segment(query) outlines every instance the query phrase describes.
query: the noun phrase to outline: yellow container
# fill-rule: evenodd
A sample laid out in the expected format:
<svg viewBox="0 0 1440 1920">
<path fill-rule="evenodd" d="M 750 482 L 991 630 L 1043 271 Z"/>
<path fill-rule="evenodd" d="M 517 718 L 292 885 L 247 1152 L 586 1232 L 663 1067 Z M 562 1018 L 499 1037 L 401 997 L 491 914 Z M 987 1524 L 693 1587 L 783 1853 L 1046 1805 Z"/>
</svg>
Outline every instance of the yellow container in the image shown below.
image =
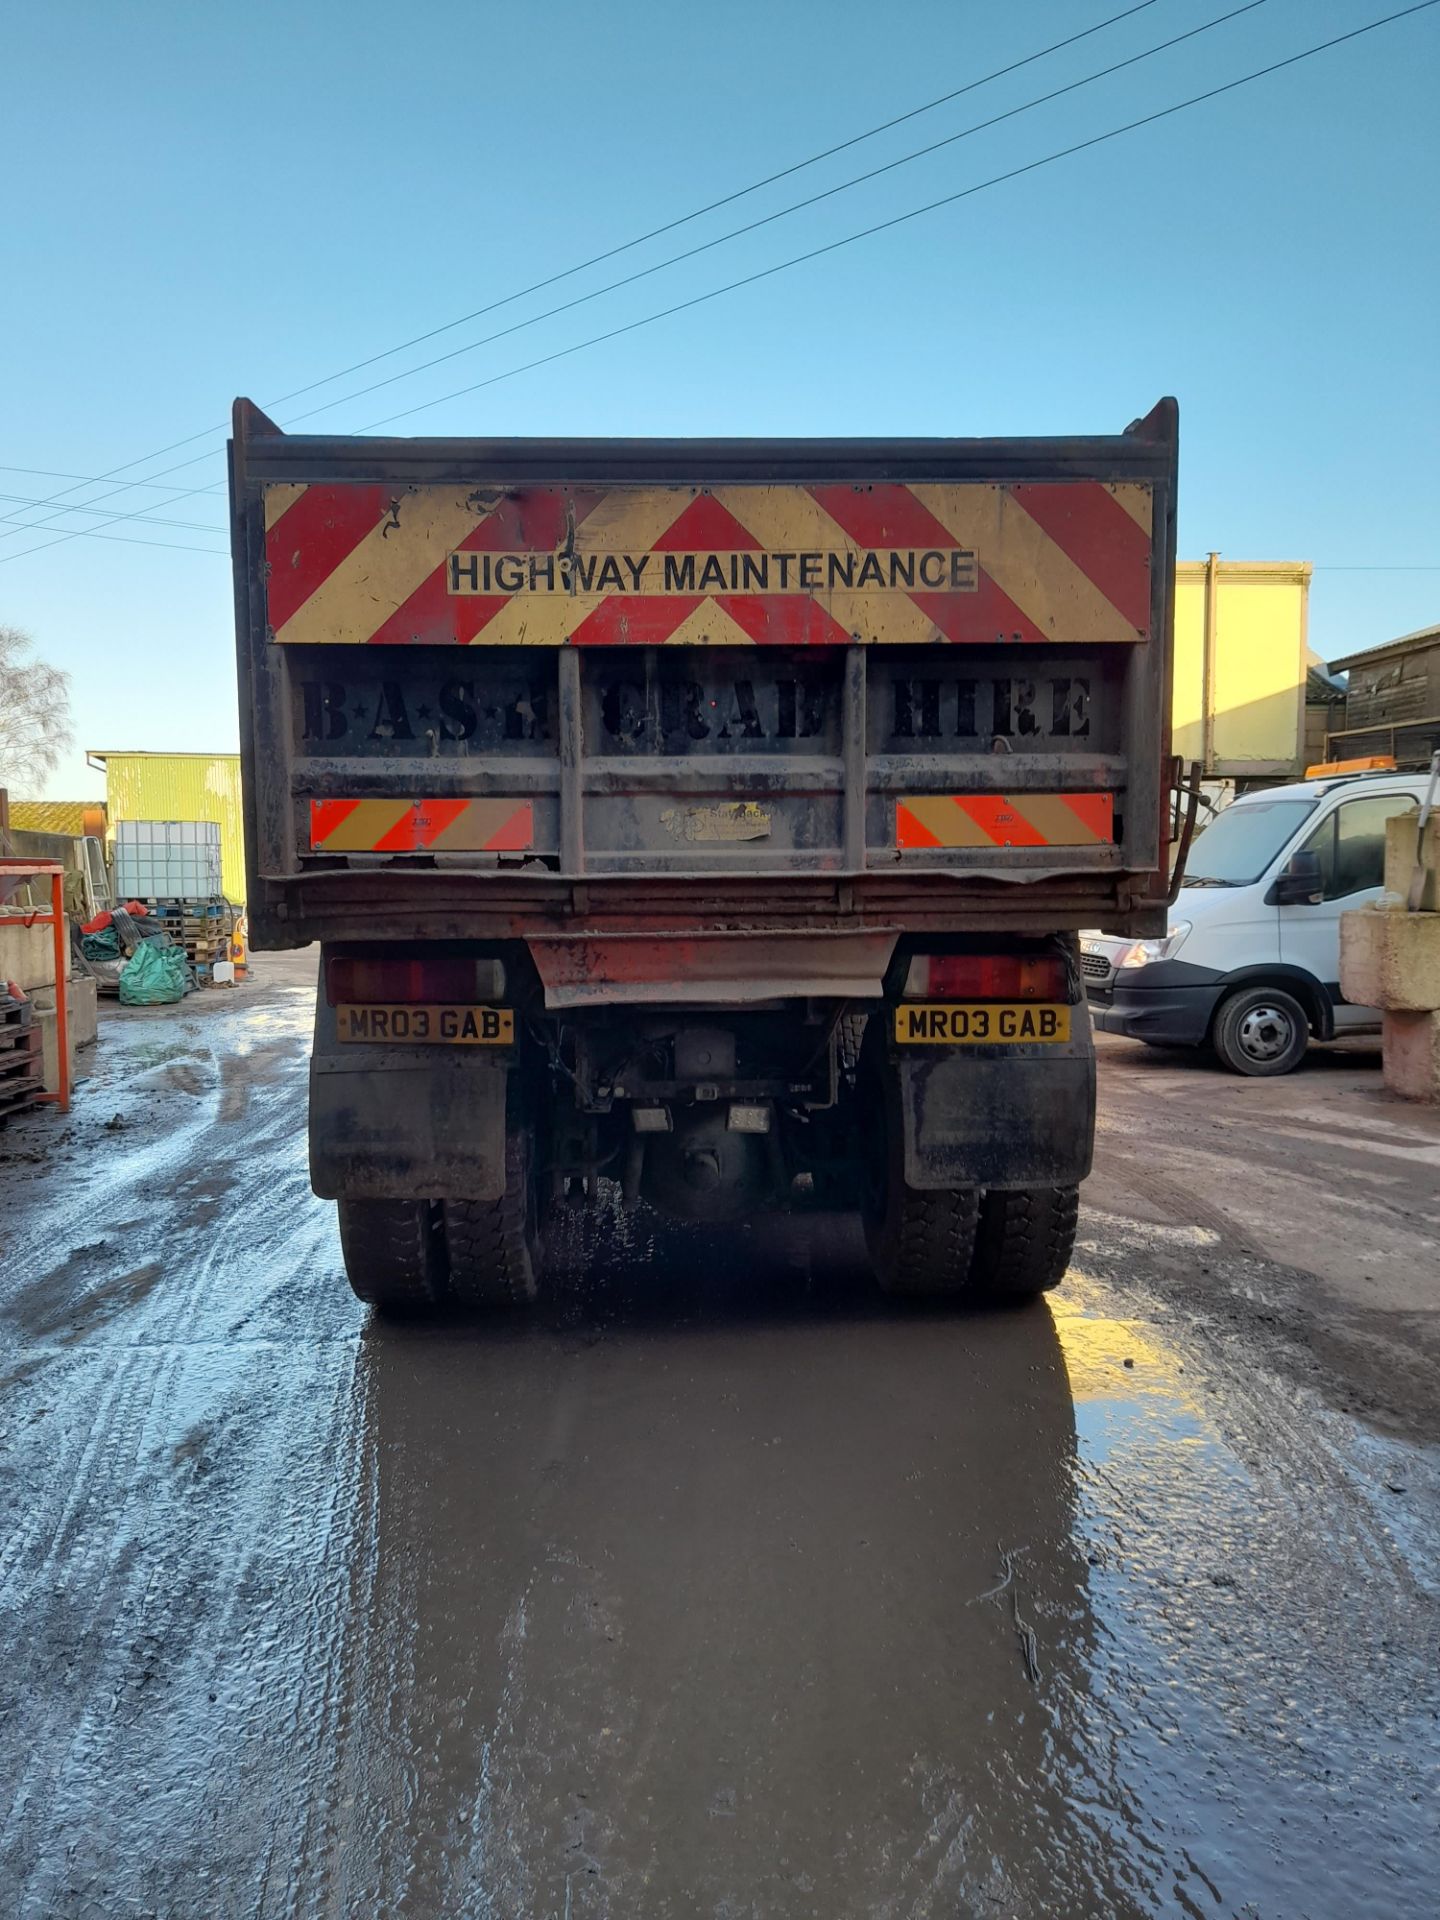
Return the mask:
<svg viewBox="0 0 1440 1920">
<path fill-rule="evenodd" d="M 1308 593 L 1312 569 L 1309 563 L 1225 561 L 1217 555 L 1204 562 L 1177 562 L 1172 714 L 1173 750 L 1188 763 L 1199 760 L 1205 773 L 1216 778 L 1278 776 L 1299 777 L 1305 763 L 1304 724 L 1308 653 Z"/>
<path fill-rule="evenodd" d="M 89 759 L 105 766 L 109 830 L 111 841 L 118 821 L 212 821 L 220 827 L 223 893 L 228 900 L 242 905 L 246 894 L 245 865 L 239 759 L 238 754 L 164 753 L 91 751 Z"/>
</svg>

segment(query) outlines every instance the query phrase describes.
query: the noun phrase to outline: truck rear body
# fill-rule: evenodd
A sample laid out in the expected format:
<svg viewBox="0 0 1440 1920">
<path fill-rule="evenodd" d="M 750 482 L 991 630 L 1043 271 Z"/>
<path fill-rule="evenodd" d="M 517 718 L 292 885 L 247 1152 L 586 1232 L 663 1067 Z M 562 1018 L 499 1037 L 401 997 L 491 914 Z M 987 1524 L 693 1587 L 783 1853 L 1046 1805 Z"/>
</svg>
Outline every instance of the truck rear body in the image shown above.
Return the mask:
<svg viewBox="0 0 1440 1920">
<path fill-rule="evenodd" d="M 384 1125 L 317 1157 L 317 1186 L 336 1193 L 450 1192 L 460 1175 L 434 1135 L 435 1100 L 466 1103 L 444 1075 L 481 1083 L 495 1056 L 535 1046 L 580 1113 L 613 1112 L 622 1057 L 653 1107 L 766 1101 L 778 1134 L 785 1100 L 811 1115 L 844 1104 L 843 1019 L 893 1007 L 927 953 L 1035 961 L 1097 923 L 1138 936 L 1163 931 L 1176 452 L 1173 402 L 1117 437 L 982 441 L 403 441 L 286 436 L 244 401 L 237 403 L 232 478 L 250 928 L 257 949 L 322 942 L 328 960 L 404 959 L 421 967 L 413 993 L 363 1003 L 325 995 L 317 1046 L 339 1075 L 425 1072 L 425 1139 L 390 1183 Z M 956 1155 L 922 1149 L 926 1078 L 963 1055 L 969 1088 L 1026 1059 L 1052 1069 L 1075 1040 L 941 1014 L 886 1026 L 888 1055 L 903 1047 L 908 1168 L 933 1186 Z M 501 968 L 505 1039 L 456 1030 L 482 1002 L 425 985 L 470 962 Z"/>
</svg>

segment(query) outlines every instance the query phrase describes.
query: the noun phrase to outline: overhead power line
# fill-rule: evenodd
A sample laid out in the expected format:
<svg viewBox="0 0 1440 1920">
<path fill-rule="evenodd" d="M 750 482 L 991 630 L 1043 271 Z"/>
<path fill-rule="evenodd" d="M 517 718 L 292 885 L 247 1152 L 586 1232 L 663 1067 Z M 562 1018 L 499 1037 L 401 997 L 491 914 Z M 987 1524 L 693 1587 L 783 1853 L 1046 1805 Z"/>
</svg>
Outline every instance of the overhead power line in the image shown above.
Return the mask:
<svg viewBox="0 0 1440 1920">
<path fill-rule="evenodd" d="M 1415 0 L 1414 4 L 1168 106 L 927 203 L 633 321 L 446 394 L 366 424 L 354 431 L 364 434 L 477 391 L 648 326 L 900 226 L 1009 181 L 1024 176 L 1229 93 L 1439 4 L 1440 0 Z"/>
<path fill-rule="evenodd" d="M 1138 0 L 1124 10 L 890 119 L 571 266 L 476 309 L 265 403 L 267 407 L 276 407 L 365 368 L 634 249 L 851 148 L 1067 48 L 1157 4 L 1157 0 Z M 228 422 L 221 422 L 126 462 L 93 479 L 96 485 L 209 436 L 227 431 Z M 153 483 L 154 475 L 144 481 L 130 481 L 97 499 L 112 498 L 136 486 Z M 61 502 L 77 488 L 69 487 L 44 502 L 48 506 Z M 191 460 L 161 471 L 169 474 L 197 462 Z M 33 522 L 37 529 L 56 521 Z"/>
<path fill-rule="evenodd" d="M 159 547 L 181 552 L 202 553 L 229 559 L 229 549 L 145 539 L 140 537 L 110 533 L 90 528 L 70 529 L 65 538 L 83 538 L 151 547 Z M 15 559 L 22 558 L 23 553 L 7 557 Z M 42 549 L 26 549 L 26 553 Z"/>
<path fill-rule="evenodd" d="M 857 231 L 617 327 L 369 423 L 355 431 L 364 433 L 444 404 L 641 329 L 807 263 L 1006 183 L 1222 96 L 1396 22 L 1433 8 L 1440 0 L 1417 0 L 1411 5 L 1131 121 Z M 67 533 L 23 553 L 39 552 L 72 536 Z"/>
<path fill-rule="evenodd" d="M 943 138 L 576 297 L 439 356 L 295 415 L 288 424 L 294 424 L 412 377 L 673 267 L 894 171 L 1122 71 L 1267 4 L 1269 0 L 1243 0 L 1240 5 L 1174 37 Z"/>
<path fill-rule="evenodd" d="M 1080 42 L 1155 5 L 1158 0 L 1139 0 L 1124 10 L 888 120 L 661 225 L 404 342 L 282 396 L 271 404 L 280 405 L 427 341 L 650 242 L 867 141 Z"/>
<path fill-rule="evenodd" d="M 142 521 L 145 525 L 202 532 L 227 537 L 229 529 L 213 524 L 166 518 L 143 511 L 126 517 Z M 39 503 L 32 497 L 0 492 L 0 502 L 32 507 Z M 72 514 L 86 513 L 98 516 L 109 522 L 116 518 L 102 508 L 78 505 L 67 509 Z M 27 525 L 12 514 L 0 514 L 0 522 Z M 72 529 L 78 532 L 86 529 Z"/>
<path fill-rule="evenodd" d="M 409 378 L 614 292 L 835 196 L 1130 67 L 1263 6 L 1269 0 L 1243 0 L 1241 4 L 1189 30 L 965 129 L 656 263 L 422 363 L 287 419 L 287 427 Z M 47 520 L 29 522 L 37 530 L 61 523 L 72 511 L 67 506 Z M 59 543 L 67 536 L 60 534 L 56 539 L 6 557 L 17 559 Z M 159 471 L 173 474 L 210 456 L 203 454 Z M 140 517 L 140 510 L 116 510 L 110 517 L 111 523 Z M 195 490 L 172 492 L 171 503 L 190 497 Z M 96 498 L 101 501 L 129 490 L 124 485 Z"/>
<path fill-rule="evenodd" d="M 1243 0 L 1241 4 L 1176 36 L 911 152 L 671 256 L 405 370 L 320 404 L 288 419 L 284 425 L 294 425 L 398 383 L 608 295 L 848 191 L 1122 71 L 1267 4 L 1269 0 Z M 76 509 L 66 507 L 51 520 L 31 522 L 37 529 L 57 523 Z M 139 517 L 138 513 L 120 509 L 109 517 L 115 521 Z M 188 498 L 188 493 L 176 493 L 172 499 Z"/>
<path fill-rule="evenodd" d="M 64 478 L 87 484 L 100 484 L 107 476 L 82 475 L 63 470 L 41 469 L 0 463 L 0 473 L 17 473 L 37 477 Z M 150 488 L 159 491 L 174 491 L 152 480 L 133 480 L 127 484 L 127 490 Z M 215 494 L 224 494 L 224 486 L 215 486 L 202 490 Z M 52 501 L 47 499 L 42 501 L 33 501 L 34 505 L 51 505 Z M 65 510 L 77 512 L 82 510 L 80 504 Z"/>
</svg>

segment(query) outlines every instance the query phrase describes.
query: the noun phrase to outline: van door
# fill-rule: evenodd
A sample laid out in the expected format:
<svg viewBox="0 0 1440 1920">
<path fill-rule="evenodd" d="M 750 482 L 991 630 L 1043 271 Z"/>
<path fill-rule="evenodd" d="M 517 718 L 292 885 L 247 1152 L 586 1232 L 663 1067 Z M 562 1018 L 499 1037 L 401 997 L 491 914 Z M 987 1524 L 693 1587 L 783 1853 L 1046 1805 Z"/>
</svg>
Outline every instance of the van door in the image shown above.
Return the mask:
<svg viewBox="0 0 1440 1920">
<path fill-rule="evenodd" d="M 1379 1010 L 1355 1006 L 1341 999 L 1339 983 L 1339 916 L 1377 898 L 1383 887 L 1385 825 L 1389 818 L 1416 805 L 1413 792 L 1372 792 L 1342 801 L 1319 822 L 1300 846 L 1319 855 L 1324 898 L 1317 904 L 1282 905 L 1278 908 L 1282 960 L 1303 968 L 1321 982 L 1331 996 L 1336 1032 L 1379 1023 Z"/>
</svg>

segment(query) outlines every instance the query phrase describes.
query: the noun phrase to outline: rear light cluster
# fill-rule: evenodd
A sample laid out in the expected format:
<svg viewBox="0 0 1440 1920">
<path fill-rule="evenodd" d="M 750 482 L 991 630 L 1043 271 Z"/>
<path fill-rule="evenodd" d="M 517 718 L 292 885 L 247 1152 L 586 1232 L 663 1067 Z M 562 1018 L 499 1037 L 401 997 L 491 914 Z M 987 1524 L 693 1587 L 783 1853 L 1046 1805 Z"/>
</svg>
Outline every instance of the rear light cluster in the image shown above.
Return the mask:
<svg viewBox="0 0 1440 1920">
<path fill-rule="evenodd" d="M 911 961 L 905 988 L 906 997 L 948 1000 L 1069 1001 L 1069 974 L 1064 954 L 1053 952 L 1029 955 L 1013 954 L 986 955 L 964 954 L 917 955 Z"/>
<path fill-rule="evenodd" d="M 331 955 L 326 962 L 326 999 L 332 1005 L 389 1003 L 400 1004 L 485 1004 L 503 999 L 506 981 L 504 964 L 500 960 L 446 955 L 421 958 L 388 956 Z"/>
</svg>

